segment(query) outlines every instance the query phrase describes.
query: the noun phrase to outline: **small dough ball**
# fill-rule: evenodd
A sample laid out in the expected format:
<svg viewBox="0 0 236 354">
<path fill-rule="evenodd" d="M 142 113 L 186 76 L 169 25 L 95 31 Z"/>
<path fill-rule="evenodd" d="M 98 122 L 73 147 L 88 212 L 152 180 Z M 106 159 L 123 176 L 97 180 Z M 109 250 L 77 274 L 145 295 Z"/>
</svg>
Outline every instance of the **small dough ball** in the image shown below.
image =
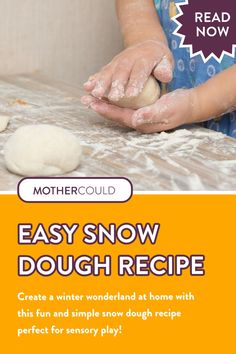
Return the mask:
<svg viewBox="0 0 236 354">
<path fill-rule="evenodd" d="M 8 125 L 10 118 L 10 116 L 4 114 L 0 114 L 0 132 L 1 132 L 5 131 Z"/>
<path fill-rule="evenodd" d="M 152 76 L 150 76 L 147 82 L 142 91 L 138 96 L 129 98 L 125 97 L 121 99 L 118 101 L 110 101 L 114 104 L 120 107 L 124 108 L 128 108 L 136 110 L 141 108 L 147 106 L 154 104 L 160 96 L 160 87 L 156 79 Z"/>
<path fill-rule="evenodd" d="M 6 165 L 9 171 L 19 175 L 28 176 L 48 176 L 64 174 L 73 170 L 79 165 L 81 158 L 81 148 L 79 139 L 67 130 L 54 126 L 44 124 L 46 125 L 29 125 L 19 128 L 9 139 L 5 145 L 4 150 L 4 154 Z"/>
</svg>

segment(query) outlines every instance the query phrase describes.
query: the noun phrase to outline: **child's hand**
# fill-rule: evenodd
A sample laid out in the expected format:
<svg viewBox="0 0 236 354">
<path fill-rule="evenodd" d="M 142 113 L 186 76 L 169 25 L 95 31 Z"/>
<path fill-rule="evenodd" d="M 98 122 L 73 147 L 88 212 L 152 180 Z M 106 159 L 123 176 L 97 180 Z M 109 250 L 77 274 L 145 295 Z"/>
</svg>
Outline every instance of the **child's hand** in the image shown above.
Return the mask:
<svg viewBox="0 0 236 354">
<path fill-rule="evenodd" d="M 159 81 L 166 83 L 172 81 L 174 61 L 171 52 L 166 44 L 160 41 L 148 40 L 144 42 L 126 49 L 118 55 L 107 65 L 99 72 L 90 78 L 84 85 L 85 90 L 96 98 L 103 98 L 107 94 L 108 98 L 114 101 L 119 101 L 123 96 L 132 97 L 138 96 L 152 72 Z"/>
<path fill-rule="evenodd" d="M 164 131 L 172 129 L 181 125 L 195 122 L 199 120 L 196 113 L 198 110 L 197 97 L 195 89 L 186 89 L 188 90 L 181 89 L 167 94 L 163 96 L 154 104 L 150 106 L 142 108 L 136 111 L 122 108 L 112 105 L 106 101 L 100 100 L 91 96 L 86 96 L 82 98 L 82 102 L 92 108 L 96 112 L 106 118 L 134 129 L 143 133 L 151 133 Z"/>
<path fill-rule="evenodd" d="M 146 133 L 150 133 L 159 132 L 172 129 L 185 124 L 195 123 L 193 122 L 199 121 L 198 114 L 198 99 L 197 94 L 195 89 L 180 89 L 164 95 L 152 105 L 147 107 L 142 108 L 138 110 L 133 114 L 132 119 L 132 124 L 133 128 L 139 131 Z"/>
</svg>

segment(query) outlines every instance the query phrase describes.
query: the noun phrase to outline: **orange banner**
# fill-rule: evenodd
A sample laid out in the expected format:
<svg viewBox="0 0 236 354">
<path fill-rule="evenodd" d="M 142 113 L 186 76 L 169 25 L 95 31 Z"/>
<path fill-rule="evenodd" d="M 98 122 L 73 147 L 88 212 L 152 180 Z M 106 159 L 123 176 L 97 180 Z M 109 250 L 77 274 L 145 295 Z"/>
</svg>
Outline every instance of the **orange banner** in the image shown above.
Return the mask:
<svg viewBox="0 0 236 354">
<path fill-rule="evenodd" d="M 234 327 L 233 323 L 235 308 L 233 293 L 234 284 L 235 216 L 236 196 L 215 195 L 166 195 L 154 196 L 134 196 L 128 203 L 120 204 L 27 204 L 19 200 L 17 196 L 0 196 L 1 220 L 0 226 L 2 243 L 1 272 L 3 281 L 1 289 L 2 339 L 4 352 L 15 353 L 63 353 L 67 351 L 107 353 L 129 352 L 140 353 L 150 351 L 172 353 L 231 353 L 234 345 Z"/>
</svg>

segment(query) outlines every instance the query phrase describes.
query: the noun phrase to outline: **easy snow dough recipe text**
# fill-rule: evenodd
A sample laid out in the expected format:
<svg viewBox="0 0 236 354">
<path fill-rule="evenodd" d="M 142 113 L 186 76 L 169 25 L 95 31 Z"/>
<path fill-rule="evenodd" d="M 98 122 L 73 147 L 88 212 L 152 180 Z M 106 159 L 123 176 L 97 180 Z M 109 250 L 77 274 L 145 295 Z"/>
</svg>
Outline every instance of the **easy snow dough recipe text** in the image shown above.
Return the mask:
<svg viewBox="0 0 236 354">
<path fill-rule="evenodd" d="M 107 242 L 114 246 L 118 243 L 125 245 L 129 245 L 133 243 L 156 245 L 160 229 L 160 224 L 156 223 L 152 224 L 148 223 L 144 224 L 138 223 L 134 225 L 129 223 L 118 225 L 111 223 L 107 227 L 100 223 L 98 224 L 89 223 L 81 227 L 76 223 L 71 225 L 65 224 L 55 223 L 46 228 L 43 224 L 39 224 L 35 227 L 31 224 L 18 224 L 18 244 L 23 246 L 34 246 L 41 243 L 50 246 L 56 246 L 63 243 L 69 245 L 73 245 L 81 228 L 83 232 L 82 242 L 88 246 L 96 244 L 105 245 Z M 56 273 L 62 276 L 70 276 L 73 272 L 80 276 L 111 276 L 113 268 L 112 265 L 112 256 L 108 254 L 103 256 L 95 255 L 94 256 L 86 255 L 51 256 L 47 254 L 41 256 L 36 259 L 29 255 L 20 255 L 18 258 L 18 276 L 31 276 L 34 274 L 38 274 L 42 276 L 50 276 Z M 124 254 L 118 255 L 117 264 L 117 274 L 120 276 L 147 276 L 151 275 L 158 276 L 181 276 L 184 272 L 188 271 L 191 276 L 204 276 L 205 272 L 204 267 L 205 256 L 201 254 L 187 255 L 167 255 L 157 254 L 151 257 L 146 254 L 141 254 L 133 256 Z"/>
</svg>

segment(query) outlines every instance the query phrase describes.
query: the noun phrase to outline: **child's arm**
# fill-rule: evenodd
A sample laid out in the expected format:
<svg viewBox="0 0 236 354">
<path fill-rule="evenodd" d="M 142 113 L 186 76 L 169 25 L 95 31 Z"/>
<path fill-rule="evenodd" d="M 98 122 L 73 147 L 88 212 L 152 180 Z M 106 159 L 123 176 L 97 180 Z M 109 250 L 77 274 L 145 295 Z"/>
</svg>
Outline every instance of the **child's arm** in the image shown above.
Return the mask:
<svg viewBox="0 0 236 354">
<path fill-rule="evenodd" d="M 123 37 L 124 44 L 126 48 L 145 41 L 148 40 L 153 40 L 161 42 L 167 44 L 166 37 L 162 28 L 158 17 L 155 9 L 153 0 L 116 0 L 116 5 L 118 18 Z"/>
<path fill-rule="evenodd" d="M 98 73 L 92 76 L 84 86 L 87 92 L 98 98 L 102 98 L 106 95 L 112 100 L 117 101 L 126 95 L 128 97 L 133 97 L 138 95 L 142 90 L 150 74 L 153 73 L 156 78 L 163 82 L 168 82 L 172 80 L 173 62 L 172 54 L 169 49 L 165 35 L 161 27 L 156 11 L 153 0 L 116 0 L 118 16 L 123 36 L 126 49 L 118 55 Z"/>
<path fill-rule="evenodd" d="M 236 64 L 223 71 L 195 89 L 199 108 L 193 112 L 193 120 L 196 121 L 207 120 L 212 117 L 217 117 L 229 112 L 236 110 Z"/>
</svg>

